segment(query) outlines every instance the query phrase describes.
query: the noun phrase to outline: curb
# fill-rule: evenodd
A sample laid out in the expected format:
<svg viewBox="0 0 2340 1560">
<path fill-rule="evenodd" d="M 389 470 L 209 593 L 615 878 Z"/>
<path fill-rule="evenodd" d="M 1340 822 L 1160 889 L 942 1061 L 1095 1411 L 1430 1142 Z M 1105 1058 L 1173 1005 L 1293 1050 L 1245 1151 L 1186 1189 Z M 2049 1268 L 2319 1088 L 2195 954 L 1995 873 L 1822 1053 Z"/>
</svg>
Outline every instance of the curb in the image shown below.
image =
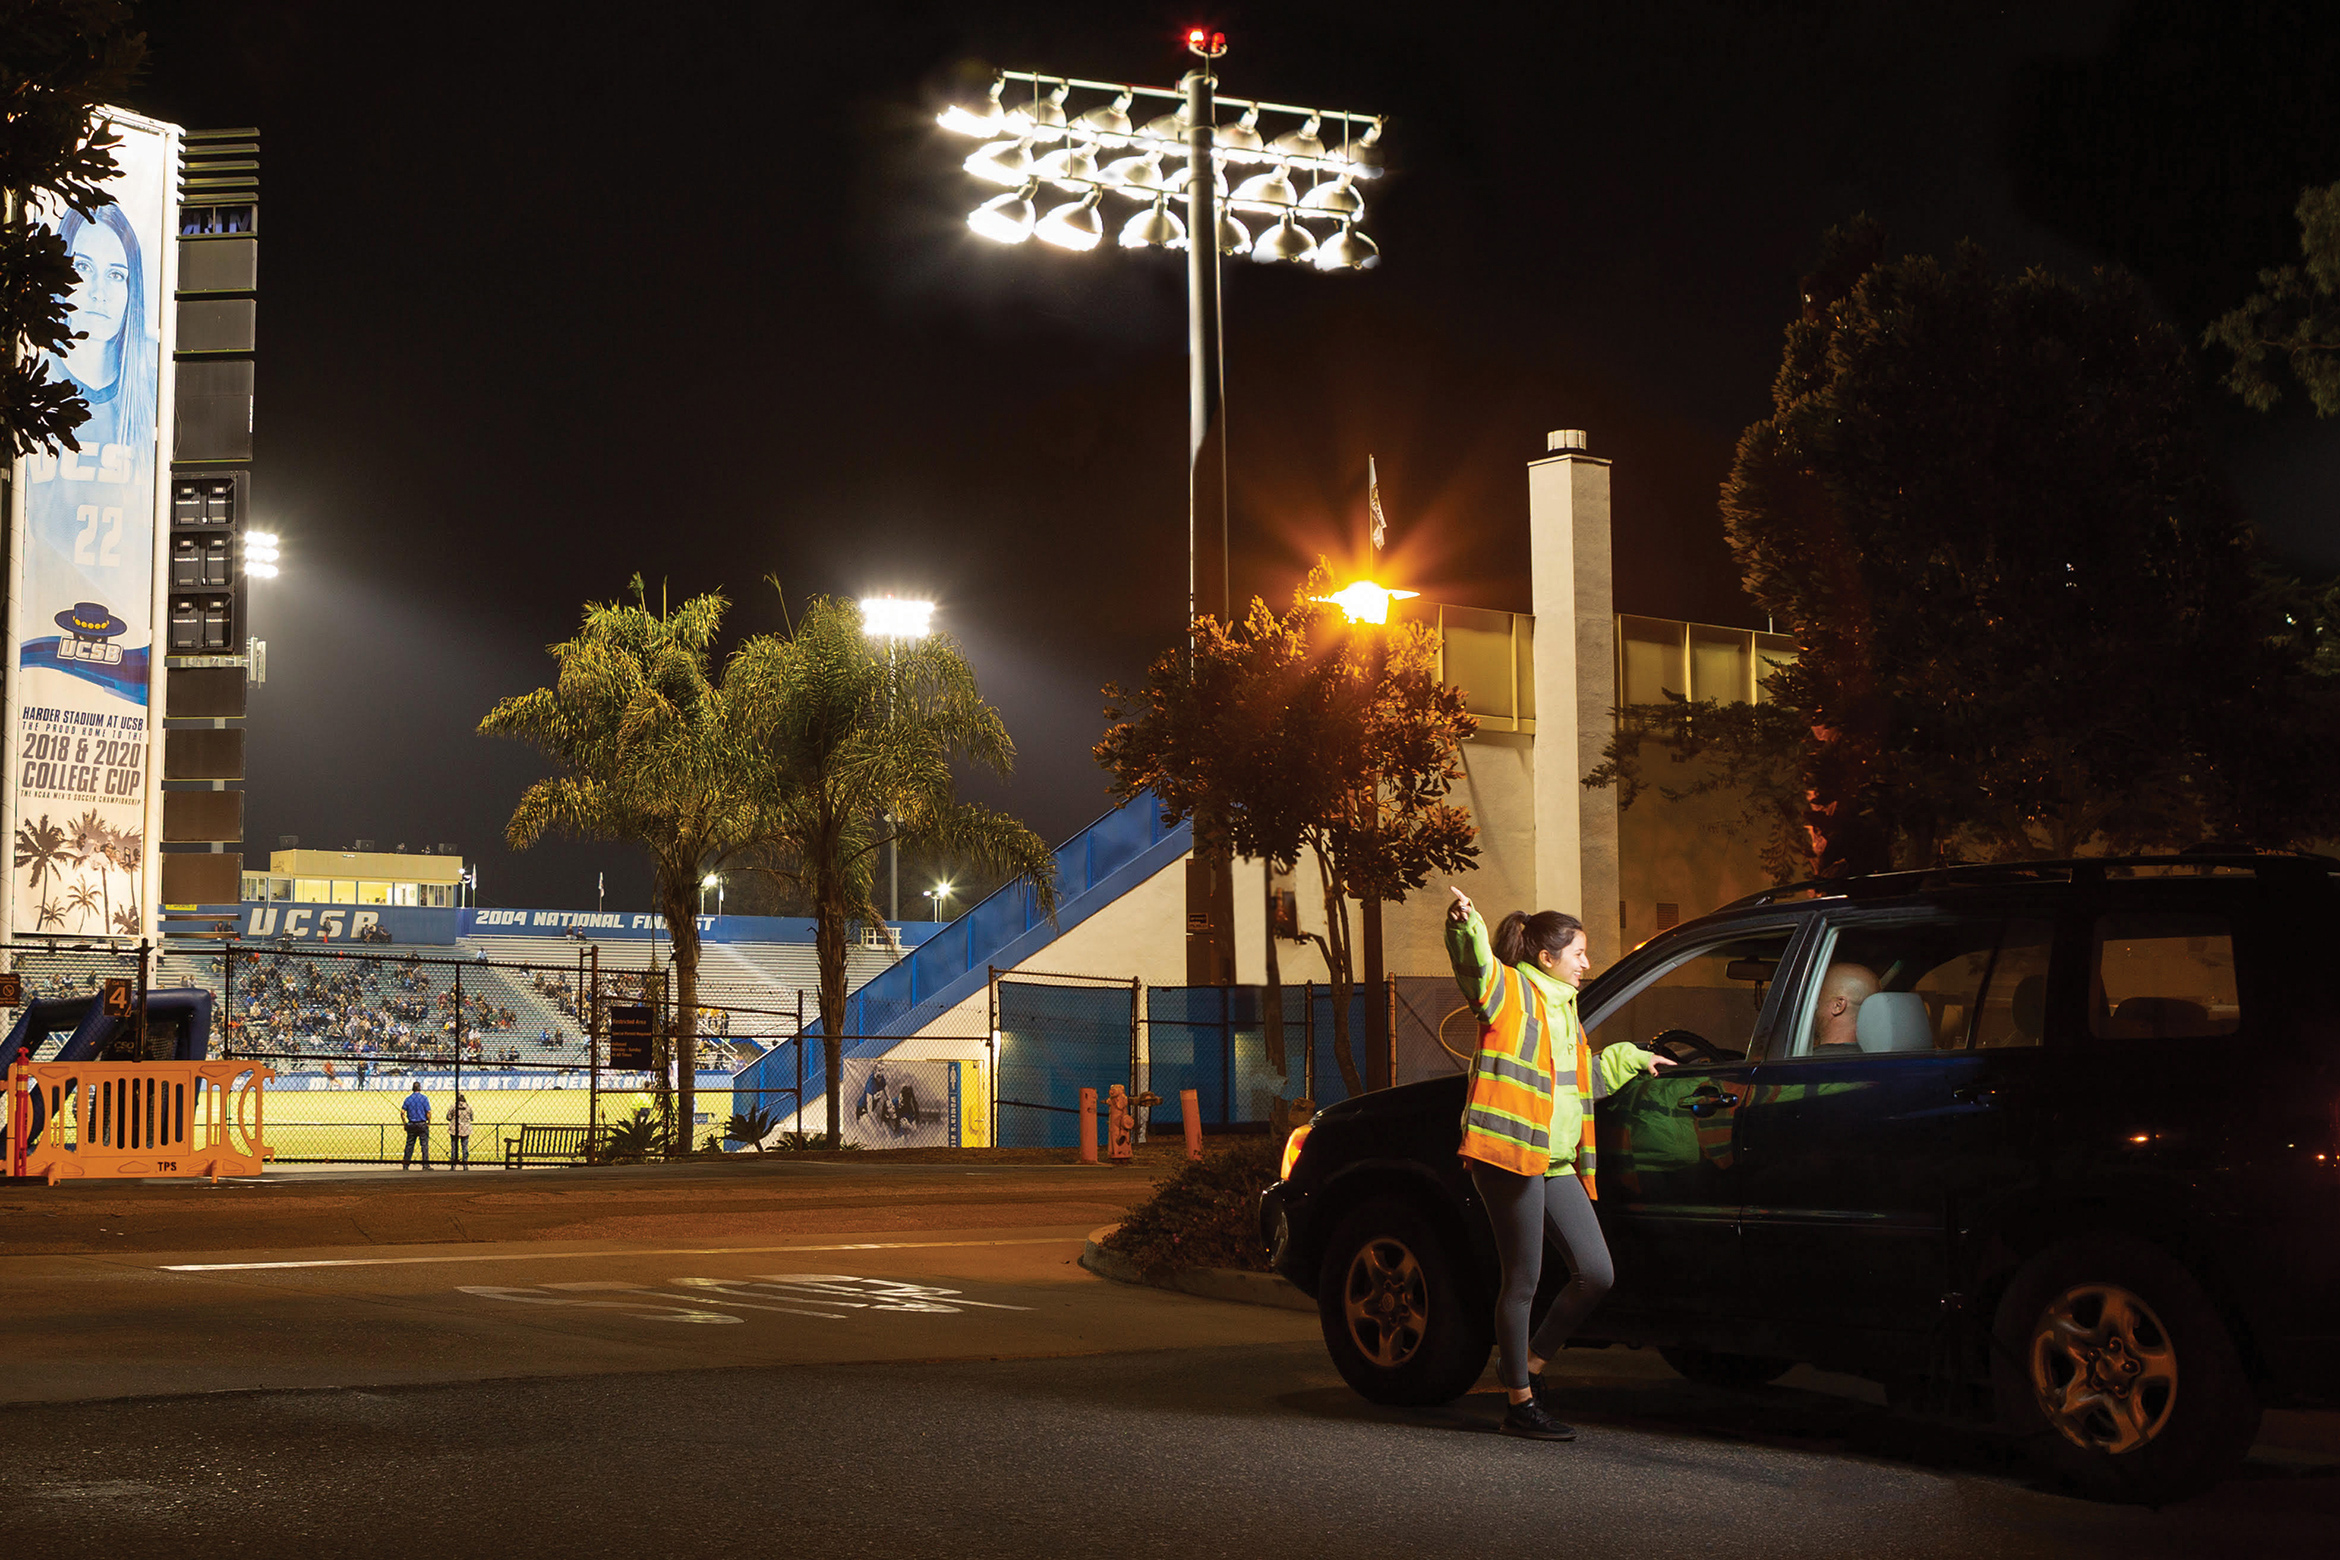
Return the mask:
<svg viewBox="0 0 2340 1560">
<path fill-rule="evenodd" d="M 1127 1257 L 1105 1249 L 1100 1243 L 1120 1226 L 1108 1224 L 1089 1233 L 1078 1265 L 1098 1276 L 1119 1283 L 1168 1289 L 1207 1299 L 1261 1305 L 1315 1314 L 1317 1303 L 1278 1274 L 1219 1268 L 1185 1269 L 1158 1280 L 1149 1278 Z"/>
</svg>

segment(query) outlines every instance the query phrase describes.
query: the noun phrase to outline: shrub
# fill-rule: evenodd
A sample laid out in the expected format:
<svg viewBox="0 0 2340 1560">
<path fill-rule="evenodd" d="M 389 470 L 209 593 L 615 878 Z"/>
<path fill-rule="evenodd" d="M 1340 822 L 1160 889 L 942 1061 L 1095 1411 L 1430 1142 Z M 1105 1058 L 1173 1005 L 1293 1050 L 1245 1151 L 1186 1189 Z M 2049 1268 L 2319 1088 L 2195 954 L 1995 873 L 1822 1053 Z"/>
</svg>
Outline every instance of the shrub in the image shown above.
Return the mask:
<svg viewBox="0 0 2340 1560">
<path fill-rule="evenodd" d="M 1175 1174 L 1157 1185 L 1153 1197 L 1135 1209 L 1103 1245 L 1129 1258 L 1151 1278 L 1185 1267 L 1222 1267 L 1267 1272 L 1269 1258 L 1258 1233 L 1259 1196 L 1277 1179 L 1280 1145 L 1272 1136 L 1238 1139 L 1196 1161 L 1184 1162 Z"/>
</svg>

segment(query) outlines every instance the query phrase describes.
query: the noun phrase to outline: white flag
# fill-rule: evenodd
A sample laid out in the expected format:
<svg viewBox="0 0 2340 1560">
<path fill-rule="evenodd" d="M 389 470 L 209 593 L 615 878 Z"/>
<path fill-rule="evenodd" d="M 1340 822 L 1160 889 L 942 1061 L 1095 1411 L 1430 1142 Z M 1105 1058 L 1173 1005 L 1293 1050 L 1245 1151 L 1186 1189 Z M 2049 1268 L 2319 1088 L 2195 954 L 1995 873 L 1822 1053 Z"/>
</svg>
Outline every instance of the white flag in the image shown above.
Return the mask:
<svg viewBox="0 0 2340 1560">
<path fill-rule="evenodd" d="M 1378 490 L 1378 481 L 1373 457 L 1369 455 L 1368 463 L 1369 481 L 1369 520 L 1371 545 L 1378 550 L 1386 545 L 1386 520 Z"/>
</svg>

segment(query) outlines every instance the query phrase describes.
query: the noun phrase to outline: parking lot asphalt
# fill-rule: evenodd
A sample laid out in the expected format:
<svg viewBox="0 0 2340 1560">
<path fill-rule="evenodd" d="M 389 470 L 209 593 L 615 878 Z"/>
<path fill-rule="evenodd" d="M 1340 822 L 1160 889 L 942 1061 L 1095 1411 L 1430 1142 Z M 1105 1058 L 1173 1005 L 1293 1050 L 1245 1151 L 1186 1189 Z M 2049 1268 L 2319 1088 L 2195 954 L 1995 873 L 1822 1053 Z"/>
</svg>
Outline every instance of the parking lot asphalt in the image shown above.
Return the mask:
<svg viewBox="0 0 2340 1560">
<path fill-rule="evenodd" d="M 1500 1398 L 1490 1377 L 1460 1403 L 1418 1413 L 1375 1409 L 1338 1381 L 1309 1314 L 1105 1282 L 1076 1265 L 1083 1235 L 1147 1191 L 1143 1172 L 878 1164 L 510 1174 L 487 1178 L 312 1177 L 257 1188 L 12 1188 L 0 1193 L 8 1364 L 0 1390 L 0 1538 L 45 1555 L 144 1553 L 538 1555 L 1472 1555 L 1515 1551 L 1634 1555 L 2298 1554 L 2327 1552 L 2340 1518 L 2340 1415 L 2275 1414 L 2242 1479 L 2166 1512 L 2097 1506 L 2040 1487 L 2003 1445 L 1898 1419 L 1867 1384 L 1802 1371 L 1752 1394 L 1697 1387 L 1643 1351 L 1568 1351 L 1552 1371 L 1581 1440 L 1551 1447 L 1495 1437 Z M 400 1238 L 452 1224 L 460 1238 Z"/>
</svg>

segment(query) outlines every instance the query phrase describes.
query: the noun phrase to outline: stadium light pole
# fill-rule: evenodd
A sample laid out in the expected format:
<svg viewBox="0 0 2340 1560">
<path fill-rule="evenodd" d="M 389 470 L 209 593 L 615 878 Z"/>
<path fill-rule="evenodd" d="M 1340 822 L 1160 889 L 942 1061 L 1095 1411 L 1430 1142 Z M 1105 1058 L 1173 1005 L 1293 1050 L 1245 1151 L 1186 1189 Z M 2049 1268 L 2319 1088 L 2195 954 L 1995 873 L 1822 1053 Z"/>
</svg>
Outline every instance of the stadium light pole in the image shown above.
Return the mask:
<svg viewBox="0 0 2340 1560">
<path fill-rule="evenodd" d="M 964 161 L 972 176 L 1008 188 L 969 213 L 969 226 L 983 237 L 1012 245 L 1032 238 L 1077 252 L 1097 248 L 1105 231 L 1097 209 L 1107 193 L 1148 205 L 1119 228 L 1120 247 L 1187 249 L 1190 365 L 1189 623 L 1207 613 L 1230 617 L 1220 255 L 1247 254 L 1261 262 L 1310 263 L 1323 270 L 1368 269 L 1379 263 L 1378 247 L 1356 227 L 1365 208 L 1355 183 L 1379 176 L 1371 152 L 1383 129 L 1378 116 L 1217 96 L 1211 63 L 1228 52 L 1225 33 L 1196 27 L 1185 35 L 1186 48 L 1202 63 L 1173 90 L 1018 71 L 1000 71 L 984 104 L 972 110 L 954 103 L 937 118 L 945 129 L 990 140 Z M 1175 103 L 1174 111 L 1135 126 L 1128 111 L 1139 98 Z M 1078 198 L 1038 215 L 1033 201 L 1042 184 Z M 1258 129 L 1262 114 L 1297 116 L 1299 124 L 1269 138 Z M 1102 103 L 1074 113 L 1065 105 L 1074 91 L 1111 95 Z M 1232 188 L 1220 209 L 1225 167 L 1259 168 Z M 1276 219 L 1256 241 L 1235 212 Z M 1010 84 L 1031 89 L 1030 102 L 1006 102 Z M 1183 146 L 1184 168 L 1166 172 L 1164 159 Z M 1183 226 L 1168 206 L 1182 194 L 1188 214 Z M 1217 122 L 1222 106 L 1241 110 L 1235 121 Z M 1321 241 L 1305 225 L 1313 221 L 1332 228 Z M 1100 165 L 1100 154 L 1125 152 Z M 1293 176 L 1311 180 L 1304 192 Z"/>
<path fill-rule="evenodd" d="M 862 598 L 859 603 L 864 635 L 885 643 L 887 658 L 888 719 L 892 713 L 894 656 L 901 641 L 919 639 L 931 632 L 935 605 L 932 601 L 898 598 L 890 595 Z M 891 831 L 896 821 L 890 814 L 883 814 L 880 819 L 888 829 L 889 922 L 899 924 L 899 895 L 898 845 Z"/>
</svg>

